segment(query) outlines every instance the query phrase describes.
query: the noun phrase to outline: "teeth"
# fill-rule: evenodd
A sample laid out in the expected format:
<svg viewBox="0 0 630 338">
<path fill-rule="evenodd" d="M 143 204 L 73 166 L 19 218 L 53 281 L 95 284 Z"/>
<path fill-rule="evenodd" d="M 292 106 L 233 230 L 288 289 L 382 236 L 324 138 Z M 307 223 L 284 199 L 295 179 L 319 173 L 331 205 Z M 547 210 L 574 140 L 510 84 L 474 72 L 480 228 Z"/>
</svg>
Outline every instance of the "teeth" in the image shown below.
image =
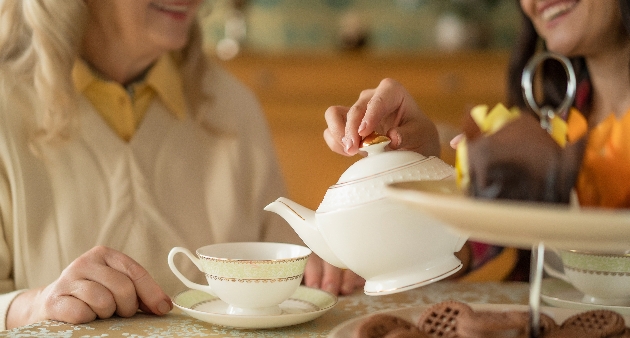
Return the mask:
<svg viewBox="0 0 630 338">
<path fill-rule="evenodd" d="M 174 12 L 178 12 L 185 13 L 188 11 L 189 7 L 185 5 L 174 5 L 164 4 L 154 3 L 155 4 L 153 5 L 161 10 Z"/>
<path fill-rule="evenodd" d="M 543 11 L 542 16 L 543 20 L 548 21 L 549 21 L 567 12 L 575 6 L 577 2 L 562 2 L 547 8 Z"/>
</svg>

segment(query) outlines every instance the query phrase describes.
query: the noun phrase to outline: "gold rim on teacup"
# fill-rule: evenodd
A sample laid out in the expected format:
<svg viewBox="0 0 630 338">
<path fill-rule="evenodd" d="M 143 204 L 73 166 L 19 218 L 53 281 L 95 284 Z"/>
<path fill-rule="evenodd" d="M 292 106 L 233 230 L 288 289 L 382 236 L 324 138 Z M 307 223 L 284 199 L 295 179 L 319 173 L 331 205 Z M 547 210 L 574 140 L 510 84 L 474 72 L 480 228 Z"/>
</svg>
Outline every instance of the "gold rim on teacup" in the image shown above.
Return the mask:
<svg viewBox="0 0 630 338">
<path fill-rule="evenodd" d="M 601 256 L 611 256 L 623 258 L 630 258 L 630 250 L 627 250 L 623 253 L 598 252 L 593 251 L 589 251 L 570 249 L 572 250 L 563 250 L 564 252 L 568 252 L 578 254 L 588 255 Z"/>
</svg>

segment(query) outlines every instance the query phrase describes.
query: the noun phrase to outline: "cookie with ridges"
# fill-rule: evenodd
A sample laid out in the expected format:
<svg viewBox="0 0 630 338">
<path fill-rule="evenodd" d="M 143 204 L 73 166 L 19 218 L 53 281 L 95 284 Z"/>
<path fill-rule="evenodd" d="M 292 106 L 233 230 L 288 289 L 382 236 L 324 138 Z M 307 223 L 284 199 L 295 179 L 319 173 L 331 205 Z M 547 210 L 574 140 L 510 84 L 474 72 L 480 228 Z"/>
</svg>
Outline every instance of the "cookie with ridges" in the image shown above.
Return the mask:
<svg viewBox="0 0 630 338">
<path fill-rule="evenodd" d="M 584 331 L 584 336 L 601 337 L 610 337 L 616 335 L 622 334 L 626 328 L 624 319 L 621 315 L 613 311 L 599 309 L 601 310 L 592 310 L 576 314 L 566 319 L 561 325 L 561 329 L 576 328 L 580 329 Z"/>
<path fill-rule="evenodd" d="M 459 321 L 460 317 L 468 317 L 472 315 L 473 311 L 471 307 L 464 303 L 452 300 L 434 304 L 425 310 L 420 316 L 417 322 L 418 328 L 423 332 L 427 333 L 429 337 L 452 338 L 457 338 L 459 330 Z"/>
</svg>

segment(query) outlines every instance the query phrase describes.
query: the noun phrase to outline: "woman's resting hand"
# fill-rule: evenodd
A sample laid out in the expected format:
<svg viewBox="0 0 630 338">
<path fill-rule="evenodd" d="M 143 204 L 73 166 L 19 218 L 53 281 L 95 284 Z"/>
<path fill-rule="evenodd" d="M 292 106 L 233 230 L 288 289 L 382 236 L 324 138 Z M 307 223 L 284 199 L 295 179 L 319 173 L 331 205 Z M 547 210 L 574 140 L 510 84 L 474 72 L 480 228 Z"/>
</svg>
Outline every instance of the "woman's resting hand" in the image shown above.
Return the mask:
<svg viewBox="0 0 630 338">
<path fill-rule="evenodd" d="M 115 314 L 124 317 L 133 316 L 139 309 L 145 312 L 160 315 L 168 313 L 172 308 L 171 300 L 162 290 L 145 269 L 132 259 L 121 252 L 102 246 L 98 246 L 85 253 L 70 264 L 55 282 L 43 288 L 29 290 L 17 296 L 11 305 L 7 317 L 7 328 L 17 327 L 44 320 L 55 320 L 77 324 L 91 321 L 97 318 L 108 318 Z"/>
</svg>

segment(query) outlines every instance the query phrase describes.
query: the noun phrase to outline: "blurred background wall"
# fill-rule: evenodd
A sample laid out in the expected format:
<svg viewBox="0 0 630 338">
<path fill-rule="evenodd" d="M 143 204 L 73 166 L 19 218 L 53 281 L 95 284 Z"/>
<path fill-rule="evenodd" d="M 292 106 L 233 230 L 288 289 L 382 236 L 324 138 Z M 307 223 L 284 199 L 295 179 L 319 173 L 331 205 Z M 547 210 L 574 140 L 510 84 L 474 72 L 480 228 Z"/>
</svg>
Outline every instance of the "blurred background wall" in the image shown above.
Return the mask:
<svg viewBox="0 0 630 338">
<path fill-rule="evenodd" d="M 213 0 L 207 2 L 206 14 L 203 25 L 208 45 L 214 48 L 227 38 L 237 40 L 241 45 L 249 50 L 260 52 L 305 52 L 327 53 L 345 50 L 363 49 L 375 53 L 399 53 L 432 50 L 481 49 L 500 49 L 509 48 L 514 40 L 519 21 L 517 1 L 507 0 Z"/>
<path fill-rule="evenodd" d="M 454 165 L 455 152 L 448 144 L 451 138 L 459 133 L 461 119 L 473 105 L 481 104 L 494 105 L 504 100 L 507 66 L 510 48 L 514 42 L 520 22 L 517 0 L 207 0 L 202 11 L 202 26 L 208 51 L 225 67 L 256 93 L 266 114 L 282 169 L 288 185 L 290 199 L 316 210 L 329 186 L 335 184 L 343 172 L 362 156 L 346 157 L 332 152 L 327 146 L 322 135 L 326 125 L 324 114 L 327 108 L 334 105 L 352 106 L 362 90 L 376 87 L 383 78 L 392 78 L 403 84 L 424 111 L 437 125 L 442 146 L 441 159 Z"/>
</svg>

